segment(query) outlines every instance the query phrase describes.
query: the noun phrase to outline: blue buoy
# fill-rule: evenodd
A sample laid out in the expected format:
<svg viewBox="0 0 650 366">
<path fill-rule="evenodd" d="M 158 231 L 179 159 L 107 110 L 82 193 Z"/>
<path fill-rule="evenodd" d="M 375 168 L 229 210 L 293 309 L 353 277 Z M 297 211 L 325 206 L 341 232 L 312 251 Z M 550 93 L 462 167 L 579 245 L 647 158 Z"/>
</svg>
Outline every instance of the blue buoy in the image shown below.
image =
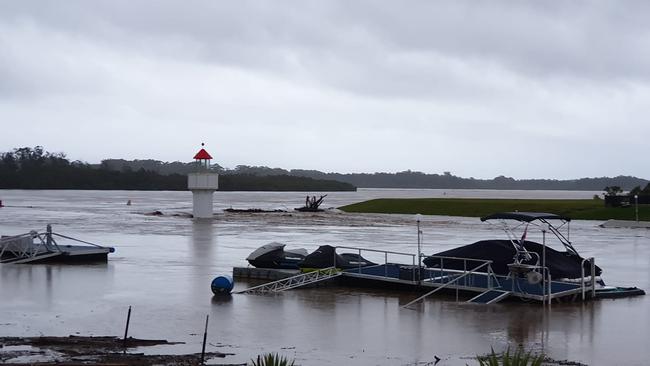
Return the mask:
<svg viewBox="0 0 650 366">
<path fill-rule="evenodd" d="M 226 275 L 222 275 L 213 279 L 211 286 L 212 292 L 216 295 L 223 295 L 230 294 L 234 286 L 234 282 L 231 276 Z"/>
</svg>

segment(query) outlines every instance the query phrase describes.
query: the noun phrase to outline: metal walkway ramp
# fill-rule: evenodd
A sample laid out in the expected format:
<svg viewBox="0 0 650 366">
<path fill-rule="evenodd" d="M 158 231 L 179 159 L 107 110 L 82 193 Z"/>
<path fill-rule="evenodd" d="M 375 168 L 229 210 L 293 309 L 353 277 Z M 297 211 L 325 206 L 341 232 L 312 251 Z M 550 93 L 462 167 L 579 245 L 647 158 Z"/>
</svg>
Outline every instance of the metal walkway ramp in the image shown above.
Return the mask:
<svg viewBox="0 0 650 366">
<path fill-rule="evenodd" d="M 511 295 L 511 292 L 507 291 L 498 290 L 489 290 L 482 293 L 474 297 L 467 301 L 468 303 L 485 304 L 491 304 L 496 303 L 502 300 Z"/>
<path fill-rule="evenodd" d="M 306 273 L 302 273 L 297 275 L 279 280 L 256 286 L 240 291 L 234 292 L 238 294 L 247 293 L 270 293 L 279 292 L 304 286 L 331 279 L 342 275 L 341 271 L 334 267 L 330 267 L 321 269 Z"/>
</svg>

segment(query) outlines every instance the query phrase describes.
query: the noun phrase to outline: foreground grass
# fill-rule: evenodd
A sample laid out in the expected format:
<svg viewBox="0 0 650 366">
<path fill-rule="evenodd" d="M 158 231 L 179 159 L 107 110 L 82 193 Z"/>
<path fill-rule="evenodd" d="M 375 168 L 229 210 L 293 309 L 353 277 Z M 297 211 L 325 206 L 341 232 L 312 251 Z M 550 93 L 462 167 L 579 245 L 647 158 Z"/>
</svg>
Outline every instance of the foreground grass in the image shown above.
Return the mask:
<svg viewBox="0 0 650 366">
<path fill-rule="evenodd" d="M 423 199 L 376 199 L 340 207 L 344 212 L 415 214 L 479 217 L 498 212 L 522 211 L 541 212 L 548 212 L 567 216 L 573 219 L 598 220 L 618 219 L 623 220 L 635 220 L 635 206 L 614 208 L 604 207 L 604 202 L 600 200 L 589 199 L 583 200 L 552 200 L 530 199 L 468 199 L 446 198 L 425 198 Z M 639 205 L 639 221 L 650 221 L 650 205 Z"/>
<path fill-rule="evenodd" d="M 251 360 L 251 365 L 254 366 L 294 366 L 295 362 L 294 360 L 290 360 L 287 358 L 276 353 L 274 354 L 272 353 L 268 353 L 263 355 L 258 355 L 256 360 Z"/>
<path fill-rule="evenodd" d="M 522 348 L 518 348 L 512 355 L 509 349 L 502 354 L 496 354 L 493 349 L 490 354 L 486 356 L 478 356 L 479 366 L 541 366 L 545 358 L 543 354 L 535 355 L 530 351 L 526 352 Z"/>
</svg>

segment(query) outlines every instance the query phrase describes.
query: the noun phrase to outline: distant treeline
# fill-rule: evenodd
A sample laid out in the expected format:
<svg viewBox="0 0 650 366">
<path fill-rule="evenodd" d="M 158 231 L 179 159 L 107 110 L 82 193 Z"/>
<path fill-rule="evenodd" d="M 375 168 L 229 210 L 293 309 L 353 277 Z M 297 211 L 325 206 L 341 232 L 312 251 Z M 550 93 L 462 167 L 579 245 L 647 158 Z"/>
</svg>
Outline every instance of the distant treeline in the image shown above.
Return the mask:
<svg viewBox="0 0 650 366">
<path fill-rule="evenodd" d="M 294 176 L 337 181 L 351 184 L 357 187 L 372 188 L 425 188 L 448 189 L 499 189 L 522 190 L 575 190 L 600 191 L 609 186 L 618 186 L 627 191 L 639 186 L 645 186 L 650 182 L 645 179 L 628 176 L 586 178 L 567 180 L 541 179 L 518 179 L 502 176 L 491 179 L 462 178 L 447 172 L 440 174 L 427 174 L 410 170 L 396 173 L 353 173 L 349 174 L 333 173 L 326 173 L 315 170 L 302 170 L 298 169 L 290 170 L 260 166 L 252 166 L 240 165 L 233 169 L 225 169 L 215 164 L 213 168 L 223 174 L 242 174 L 262 177 L 267 176 Z M 136 160 L 132 161 L 109 159 L 103 161 L 102 165 L 118 170 L 128 167 L 135 168 L 143 167 L 166 174 L 186 171 L 191 168 L 191 164 L 178 162 L 166 163 L 154 160 Z"/>
<path fill-rule="evenodd" d="M 24 147 L 0 154 L 0 189 L 82 189 L 105 190 L 187 190 L 187 175 L 176 173 L 162 174 L 154 170 L 141 167 L 134 169 L 127 164 L 117 170 L 104 164 L 92 165 L 79 161 L 69 161 L 63 153 L 47 153 L 41 146 L 32 148 Z M 220 177 L 220 190 L 231 191 L 355 191 L 355 187 L 348 183 L 285 175 L 259 176 L 248 174 L 228 174 Z M 179 167 L 186 168 L 192 164 L 177 163 Z"/>
<path fill-rule="evenodd" d="M 544 179 L 515 179 L 510 177 L 500 176 L 490 179 L 461 178 L 446 172 L 442 174 L 426 174 L 421 172 L 409 171 L 394 173 L 384 173 L 364 174 L 354 173 L 350 174 L 330 173 L 308 170 L 292 170 L 289 174 L 320 179 L 331 179 L 349 183 L 358 187 L 371 188 L 426 188 L 449 189 L 496 189 L 519 190 L 568 190 L 601 191 L 605 186 L 617 185 L 627 190 L 648 184 L 649 180 L 628 176 L 585 178 L 566 180 Z"/>
</svg>

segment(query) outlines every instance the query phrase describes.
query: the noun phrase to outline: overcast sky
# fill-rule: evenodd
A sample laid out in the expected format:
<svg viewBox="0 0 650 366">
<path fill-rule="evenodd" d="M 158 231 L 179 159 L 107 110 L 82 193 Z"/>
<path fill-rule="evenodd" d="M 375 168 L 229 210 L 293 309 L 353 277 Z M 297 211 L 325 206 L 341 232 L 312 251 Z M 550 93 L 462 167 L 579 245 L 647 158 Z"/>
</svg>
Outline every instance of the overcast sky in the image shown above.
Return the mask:
<svg viewBox="0 0 650 366">
<path fill-rule="evenodd" d="M 20 1 L 0 1 L 0 152 L 35 144 L 92 163 L 108 158 L 176 160 L 189 161 L 204 141 L 218 164 L 231 168 L 239 164 L 345 172 L 403 171 L 408 169 L 434 173 L 448 171 L 464 177 L 571 178 L 625 174 L 649 178 L 648 142 L 650 138 L 650 1 L 577 1 L 277 1 Z"/>
</svg>

